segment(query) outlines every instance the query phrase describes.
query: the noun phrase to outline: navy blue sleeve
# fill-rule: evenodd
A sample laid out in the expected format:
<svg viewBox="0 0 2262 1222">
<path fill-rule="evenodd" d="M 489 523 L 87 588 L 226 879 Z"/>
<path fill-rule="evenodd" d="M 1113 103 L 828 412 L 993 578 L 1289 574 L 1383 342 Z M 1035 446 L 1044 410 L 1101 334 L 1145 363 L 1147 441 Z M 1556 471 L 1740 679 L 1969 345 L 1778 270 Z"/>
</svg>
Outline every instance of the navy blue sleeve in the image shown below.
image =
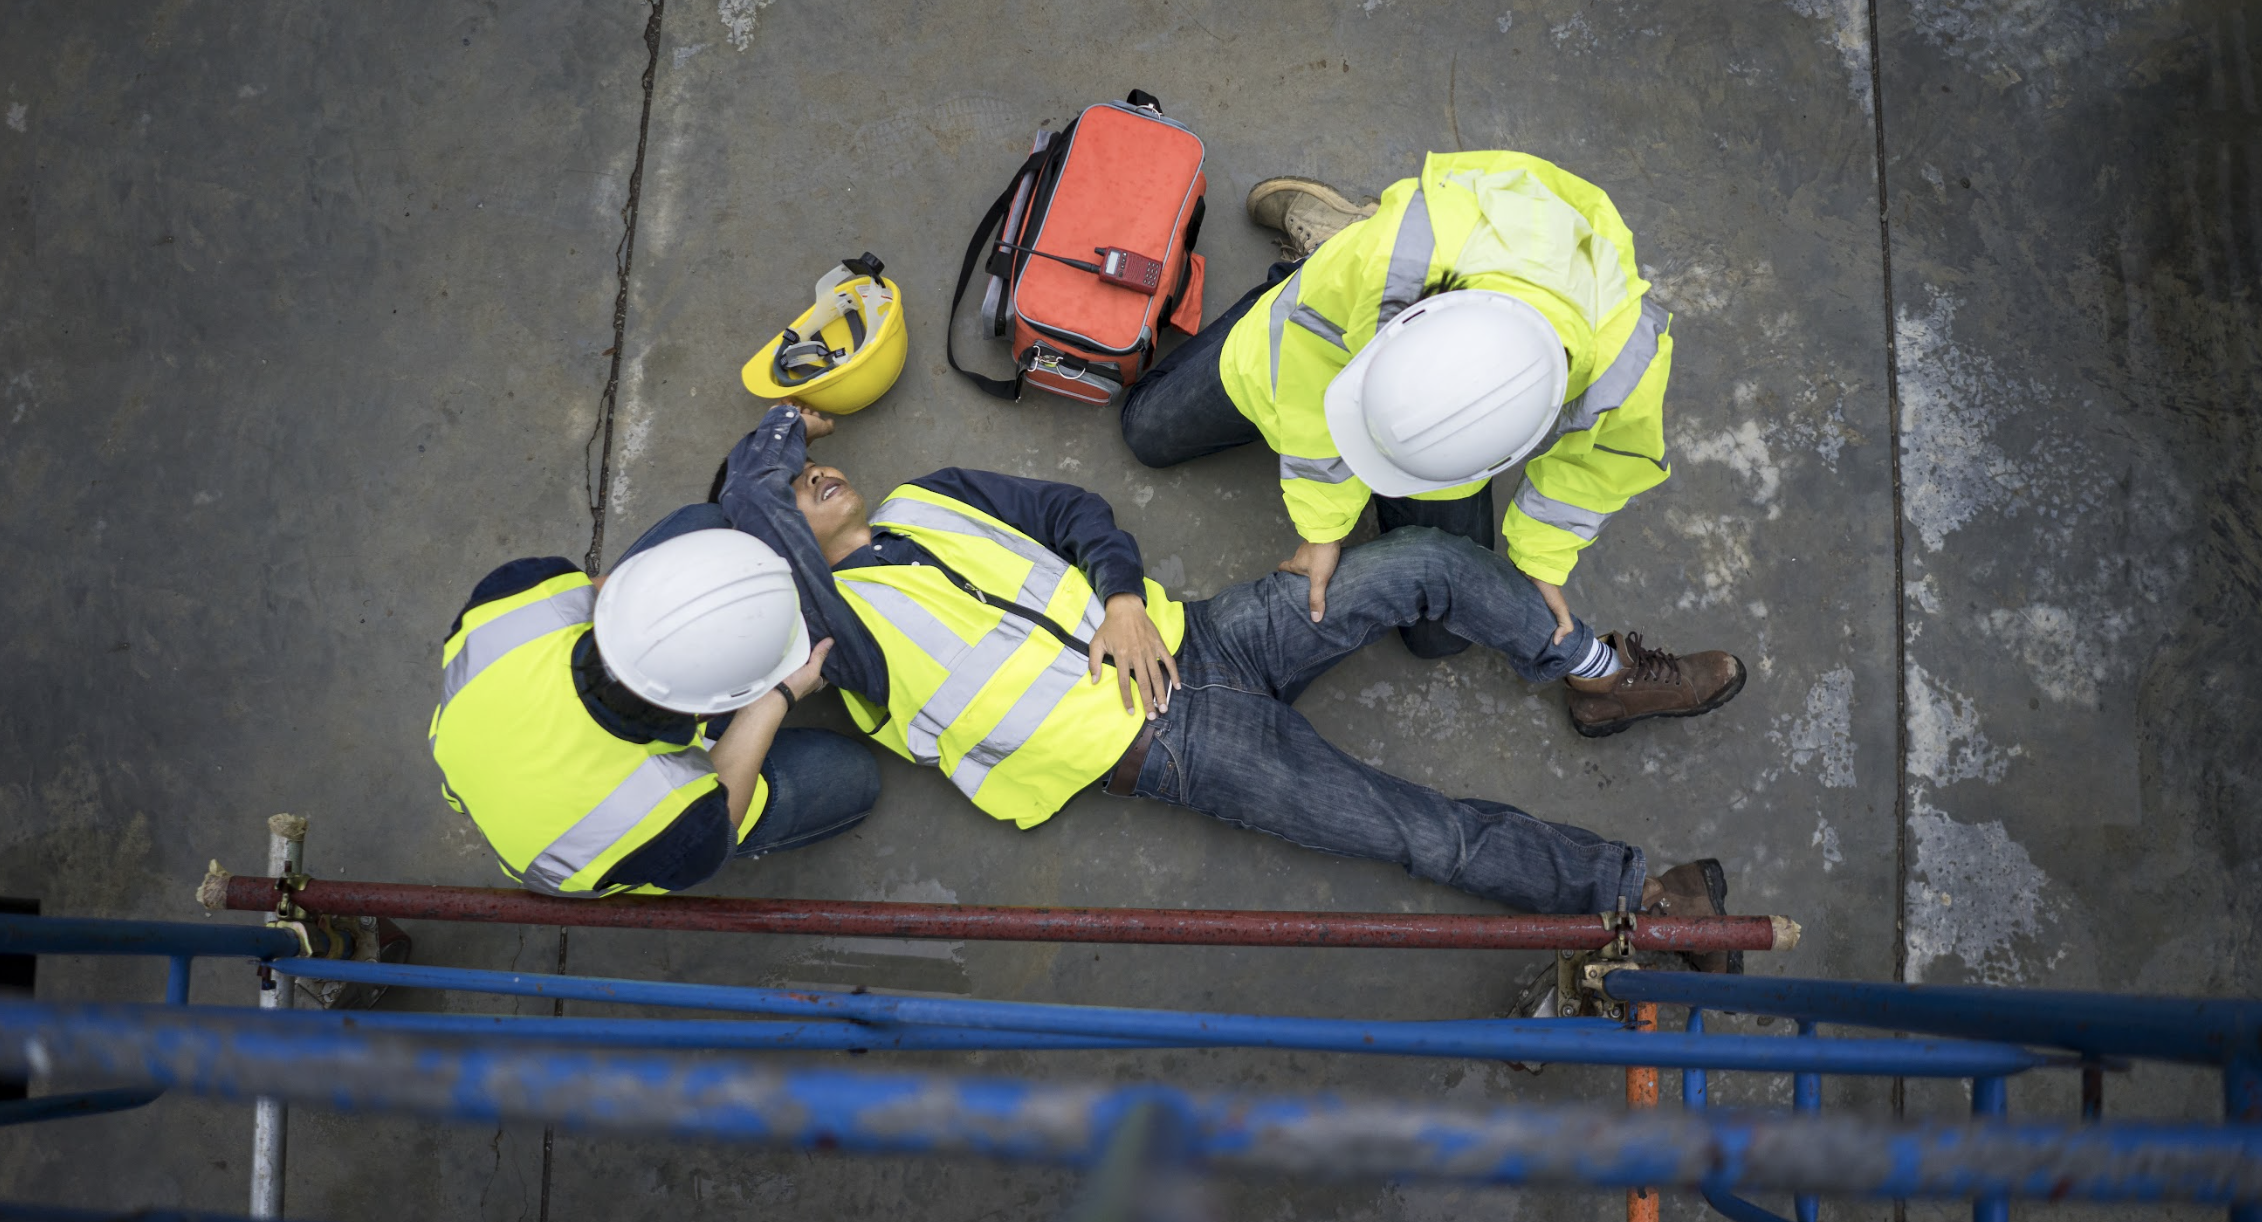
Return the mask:
<svg viewBox="0 0 2262 1222">
<path fill-rule="evenodd" d="M 910 481 L 913 485 L 956 499 L 992 515 L 1079 566 L 1103 602 L 1116 594 L 1129 593 L 1144 598 L 1143 563 L 1136 538 L 1116 525 L 1110 504 L 1101 496 L 1073 485 L 951 467 Z"/>
<path fill-rule="evenodd" d="M 739 442 L 728 457 L 718 499 L 732 526 L 760 539 L 788 560 L 796 575 L 802 610 L 813 643 L 830 636 L 835 643 L 822 668 L 825 679 L 880 705 L 887 703 L 888 687 L 884 654 L 836 589 L 830 567 L 793 498 L 792 483 L 806 461 L 805 427 L 795 407 L 783 403 L 772 407 L 756 429 Z"/>
<path fill-rule="evenodd" d="M 476 606 L 520 593 L 555 577 L 581 571 L 579 566 L 561 557 L 515 559 L 496 568 L 480 581 L 448 630 L 447 638 L 451 638 L 460 630 L 463 615 Z"/>
<path fill-rule="evenodd" d="M 600 881 L 600 888 L 616 886 L 651 886 L 670 891 L 683 890 L 713 877 L 727 861 L 733 844 L 725 789 L 721 784 L 686 807 L 668 827 L 615 864 Z"/>
</svg>

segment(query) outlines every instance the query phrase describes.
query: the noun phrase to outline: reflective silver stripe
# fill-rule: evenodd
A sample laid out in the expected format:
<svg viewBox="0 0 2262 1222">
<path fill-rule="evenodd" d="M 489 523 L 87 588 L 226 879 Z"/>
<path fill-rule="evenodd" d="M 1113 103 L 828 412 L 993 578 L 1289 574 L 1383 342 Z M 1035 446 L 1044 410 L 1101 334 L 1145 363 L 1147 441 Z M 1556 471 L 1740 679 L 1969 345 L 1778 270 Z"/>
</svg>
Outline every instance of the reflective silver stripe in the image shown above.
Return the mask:
<svg viewBox="0 0 2262 1222">
<path fill-rule="evenodd" d="M 986 539 L 1031 562 L 1032 570 L 1014 601 L 1042 609 L 1068 568 L 1067 563 L 1049 549 L 1018 533 L 1002 531 L 971 517 L 928 502 L 906 498 L 885 500 L 871 520 L 874 525 L 898 524 Z"/>
<path fill-rule="evenodd" d="M 1592 542 L 1611 515 L 1566 503 L 1543 495 L 1527 480 L 1514 498 L 1513 505 L 1535 520 L 1564 530 Z"/>
<path fill-rule="evenodd" d="M 513 650 L 556 631 L 591 621 L 596 592 L 590 586 L 580 586 L 513 610 L 470 630 L 454 658 L 443 669 L 442 711 L 478 674 Z"/>
<path fill-rule="evenodd" d="M 1282 481 L 1303 480 L 1329 484 L 1339 484 L 1351 478 L 1353 473 L 1344 458 L 1315 458 L 1284 455 L 1279 455 L 1279 476 Z"/>
<path fill-rule="evenodd" d="M 1008 613 L 948 673 L 908 723 L 906 735 L 907 747 L 915 760 L 931 766 L 940 763 L 940 739 L 1027 640 L 1034 626 L 1019 616 Z"/>
<path fill-rule="evenodd" d="M 1633 393 L 1658 355 L 1659 337 L 1669 328 L 1670 312 L 1655 302 L 1644 299 L 1636 326 L 1624 346 L 1610 364 L 1565 411 L 1564 431 L 1579 431 L 1595 427 L 1605 413 L 1622 405 Z"/>
<path fill-rule="evenodd" d="M 1020 695 L 998 724 L 979 742 L 970 747 L 950 773 L 951 782 L 970 798 L 976 794 L 991 770 L 1017 750 L 1021 749 L 1078 683 L 1088 677 L 1087 662 L 1064 647 Z"/>
<path fill-rule="evenodd" d="M 1003 613 L 998 626 L 969 648 L 912 597 L 880 583 L 859 583 L 861 597 L 946 671 L 946 677 L 906 725 L 906 749 L 917 763 L 940 766 L 940 740 L 1030 637 L 1035 626 L 1018 615 Z M 1085 659 L 1062 647 L 1051 664 L 1085 674 Z M 1090 630 L 1097 629 L 1099 609 L 1095 599 L 1087 599 L 1085 618 Z M 976 744 L 974 751 L 982 751 L 986 744 Z M 1029 698 L 1025 692 L 1015 707 Z"/>
<path fill-rule="evenodd" d="M 565 895 L 564 884 L 604 855 L 679 788 L 715 771 L 705 752 L 685 751 L 648 757 L 602 801 L 535 857 L 523 874 L 526 885 L 554 894 Z"/>
<path fill-rule="evenodd" d="M 951 670 L 971 647 L 916 600 L 907 594 L 883 583 L 842 577 L 856 587 L 856 593 L 941 668 Z"/>
<path fill-rule="evenodd" d="M 1342 350 L 1349 351 L 1342 337 L 1344 329 L 1326 318 L 1307 304 L 1299 303 L 1290 314 L 1291 320 Z"/>
<path fill-rule="evenodd" d="M 1282 347 L 1285 325 L 1299 303 L 1301 269 L 1290 275 L 1279 290 L 1269 314 L 1270 365 L 1271 393 L 1277 397 Z"/>
<path fill-rule="evenodd" d="M 1401 220 L 1394 242 L 1376 324 L 1378 330 L 1422 296 L 1435 247 L 1434 235 L 1423 190 L 1418 185 Z"/>
</svg>

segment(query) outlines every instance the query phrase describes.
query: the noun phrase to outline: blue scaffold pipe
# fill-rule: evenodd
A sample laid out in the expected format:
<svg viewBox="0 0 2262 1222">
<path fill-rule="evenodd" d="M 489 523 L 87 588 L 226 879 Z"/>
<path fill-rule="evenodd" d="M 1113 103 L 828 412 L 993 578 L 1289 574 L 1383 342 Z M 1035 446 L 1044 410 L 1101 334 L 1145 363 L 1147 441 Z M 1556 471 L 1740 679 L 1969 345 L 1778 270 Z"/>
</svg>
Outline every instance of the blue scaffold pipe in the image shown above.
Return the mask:
<svg viewBox="0 0 2262 1222">
<path fill-rule="evenodd" d="M 2220 1065 L 2245 1057 L 2262 1060 L 2262 1000 L 2135 997 L 2093 993 L 1956 986 L 1929 986 L 1680 972 L 1613 972 L 1606 985 L 1615 1000 L 1685 1005 L 1932 1035 L 2069 1049 L 2094 1056 L 2135 1057 Z"/>
<path fill-rule="evenodd" d="M 288 930 L 249 925 L 230 925 L 0 914 L 0 954 L 36 954 L 147 955 L 174 958 L 196 956 L 238 956 L 268 960 L 302 953 L 297 936 Z"/>
<path fill-rule="evenodd" d="M 1888 1124 L 1835 1115 L 1801 1116 L 1590 1107 L 1462 1107 L 1308 1096 L 1200 1095 L 1157 1086 L 1082 1085 L 914 1073 L 877 1074 L 789 1067 L 761 1058 L 549 1050 L 471 1042 L 456 1046 L 346 1032 L 299 1033 L 253 1019 L 216 1019 L 193 1008 L 151 1007 L 130 1020 L 69 1014 L 57 1006 L 0 1003 L 0 1072 L 27 1068 L 32 1048 L 56 1071 L 95 1073 L 232 1099 L 266 1096 L 344 1111 L 401 1113 L 477 1124 L 544 1123 L 578 1131 L 882 1153 L 961 1154 L 1089 1167 L 1131 1109 L 1160 1102 L 1187 1118 L 1186 1157 L 1209 1168 L 1311 1177 L 1443 1178 L 1475 1182 L 1611 1188 L 1652 1185 L 1910 1198 L 1986 1195 L 2079 1200 L 2181 1200 L 2213 1204 L 2262 1199 L 2262 1129 L 2184 1125 Z"/>
<path fill-rule="evenodd" d="M 1961 1077 L 2015 1073 L 2046 1063 L 2039 1055 L 2004 1045 L 1914 1040 L 1795 1040 L 1733 1035 L 1696 1037 L 1670 1033 L 1637 1033 L 1589 1020 L 1525 1019 L 1382 1022 L 890 996 L 562 976 L 350 961 L 298 960 L 276 965 L 277 972 L 309 978 L 599 1002 L 682 1007 L 876 1023 L 1103 1036 L 1144 1041 L 1358 1053 L 1596 1064 L 1926 1077 Z"/>
<path fill-rule="evenodd" d="M 1700 1186 L 1701 1197 L 1715 1210 L 1733 1222 L 1790 1222 L 1780 1216 L 1737 1196 L 1726 1187 L 1707 1184 Z M 1709 1104 L 1709 1085 L 1706 1071 L 1699 1069 L 1683 1070 L 1683 1106 L 1691 1112 L 1703 1112 Z M 1685 1029 L 1690 1035 L 1702 1035 L 1705 1030 L 1704 1011 L 1692 1007 L 1688 1013 Z"/>
<path fill-rule="evenodd" d="M 196 1013 L 222 1019 L 267 1018 L 283 1031 L 299 1034 L 354 1032 L 453 1039 L 476 1038 L 588 1048 L 670 1050 L 1022 1051 L 1193 1047 L 1197 1045 L 1102 1037 L 900 1025 L 877 1026 L 844 1021 L 736 1020 L 668 1020 L 366 1011 L 275 1010 L 201 1006 Z M 128 1004 L 88 1004 L 63 1007 L 69 1014 L 90 1019 L 135 1020 L 147 1007 Z"/>
</svg>

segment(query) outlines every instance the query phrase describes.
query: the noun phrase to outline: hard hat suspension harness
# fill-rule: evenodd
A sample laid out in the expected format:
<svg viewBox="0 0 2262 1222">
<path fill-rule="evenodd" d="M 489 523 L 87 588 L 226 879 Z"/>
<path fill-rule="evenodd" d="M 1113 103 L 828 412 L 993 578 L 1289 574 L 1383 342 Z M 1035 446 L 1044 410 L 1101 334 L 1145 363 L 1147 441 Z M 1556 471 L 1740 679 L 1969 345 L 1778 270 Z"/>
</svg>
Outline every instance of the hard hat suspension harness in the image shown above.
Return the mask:
<svg viewBox="0 0 2262 1222">
<path fill-rule="evenodd" d="M 860 257 L 846 259 L 819 284 L 820 296 L 815 312 L 807 319 L 808 336 L 790 327 L 784 330 L 771 361 L 771 376 L 780 386 L 801 386 L 834 370 L 864 346 L 872 328 L 866 317 L 876 318 L 880 310 L 894 306 L 893 298 L 879 286 L 885 263 L 869 251 Z M 823 329 L 836 321 L 845 321 L 849 334 L 848 346 L 836 349 L 823 340 Z M 838 286 L 858 277 L 869 282 L 850 291 Z"/>
</svg>

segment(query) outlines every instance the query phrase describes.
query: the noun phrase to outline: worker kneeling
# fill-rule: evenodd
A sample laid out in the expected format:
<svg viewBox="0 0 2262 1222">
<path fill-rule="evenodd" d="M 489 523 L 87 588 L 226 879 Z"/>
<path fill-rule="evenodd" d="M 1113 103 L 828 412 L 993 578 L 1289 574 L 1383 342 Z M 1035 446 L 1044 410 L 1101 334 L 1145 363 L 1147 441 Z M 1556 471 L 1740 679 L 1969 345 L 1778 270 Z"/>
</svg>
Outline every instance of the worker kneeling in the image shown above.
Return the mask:
<svg viewBox="0 0 2262 1222">
<path fill-rule="evenodd" d="M 1138 547 L 1100 496 L 1068 485 L 950 468 L 897 487 L 872 511 L 839 471 L 806 462 L 805 436 L 831 432 L 832 420 L 781 403 L 730 454 L 718 498 L 734 525 L 767 541 L 795 564 L 809 622 L 838 644 L 823 664 L 859 724 L 898 755 L 939 769 L 986 814 L 1028 828 L 1051 818 L 1076 792 L 1102 782 L 1110 793 L 1159 799 L 1325 851 L 1397 862 L 1414 874 L 1517 908 L 1544 913 L 1593 913 L 1619 905 L 1692 916 L 1723 912 L 1726 886 L 1717 861 L 1694 862 L 1652 878 L 1642 850 L 1493 801 L 1453 798 L 1365 764 L 1327 743 L 1291 704 L 1333 664 L 1389 631 L 1428 617 L 1502 653 L 1530 680 L 1560 679 L 1594 640 L 1583 624 L 1562 642 L 1540 594 L 1501 556 L 1435 529 L 1402 530 L 1344 553 L 1324 620 L 1308 614 L 1306 577 L 1282 572 L 1182 605 L 1145 577 Z"/>
<path fill-rule="evenodd" d="M 1310 577 L 1311 615 L 1325 615 L 1342 544 L 1373 497 L 1380 529 L 1427 525 L 1494 546 L 1492 479 L 1522 463 L 1522 484 L 1501 521 L 1506 553 L 1552 610 L 1559 644 L 1573 623 L 1562 584 L 1611 517 L 1671 474 L 1663 440 L 1664 404 L 1674 348 L 1670 313 L 1649 297 L 1627 225 L 1602 189 L 1540 158 L 1508 151 L 1429 154 L 1418 173 L 1363 205 L 1317 180 L 1281 177 L 1260 182 L 1247 199 L 1251 220 L 1282 231 L 1290 259 L 1130 388 L 1122 410 L 1122 431 L 1135 457 L 1162 468 L 1259 440 L 1277 451 L 1280 495 L 1303 542 L 1281 568 Z M 1647 718 L 1702 715 L 1732 700 L 1745 682 L 1742 664 L 1724 652 L 1680 657 L 1643 645 L 1638 634 L 1610 634 L 1566 671 L 1572 726 L 1585 737 L 1609 736 Z M 1403 638 L 1419 657 L 1447 657 L 1468 643 L 1439 622 L 1409 623 Z"/>
<path fill-rule="evenodd" d="M 471 817 L 498 853 L 504 872 L 530 889 L 574 897 L 677 891 L 710 878 L 727 860 L 812 843 L 860 822 L 878 796 L 878 771 L 866 749 L 837 733 L 779 726 L 794 701 L 818 690 L 829 640 L 812 649 L 788 564 L 760 540 L 732 529 L 717 505 L 680 509 L 638 539 L 608 576 L 594 579 L 563 558 L 519 559 L 494 570 L 476 587 L 443 646 L 443 692 L 429 738 L 449 804 Z"/>
</svg>

